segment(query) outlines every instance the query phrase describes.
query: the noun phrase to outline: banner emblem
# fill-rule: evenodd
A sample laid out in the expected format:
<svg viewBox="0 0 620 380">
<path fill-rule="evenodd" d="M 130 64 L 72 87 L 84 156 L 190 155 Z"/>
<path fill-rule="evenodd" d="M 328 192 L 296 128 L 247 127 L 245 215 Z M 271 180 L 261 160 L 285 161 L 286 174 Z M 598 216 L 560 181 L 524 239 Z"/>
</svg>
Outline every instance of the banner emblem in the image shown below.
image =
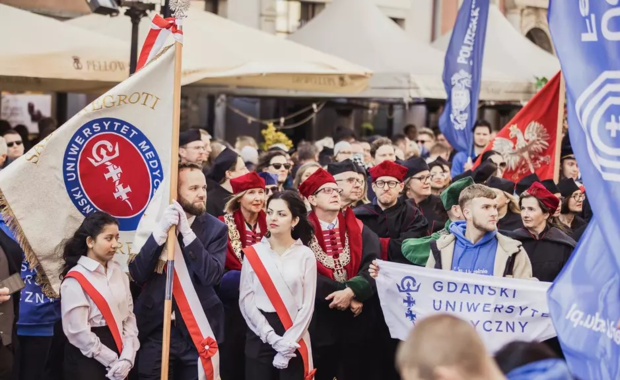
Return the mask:
<svg viewBox="0 0 620 380">
<path fill-rule="evenodd" d="M 620 102 L 620 71 L 603 71 L 599 76 L 579 97 L 575 105 L 575 110 L 586 136 L 589 156 L 605 180 L 620 182 L 620 163 L 616 160 L 620 155 Z"/>
<path fill-rule="evenodd" d="M 451 121 L 455 130 L 463 130 L 466 128 L 469 115 L 468 109 L 471 102 L 471 97 L 470 95 L 472 83 L 472 75 L 461 69 L 451 77 L 451 82 L 452 86 L 451 93 L 451 104 L 452 108 L 450 116 Z"/>
<path fill-rule="evenodd" d="M 417 283 L 416 279 L 412 276 L 406 276 L 401 279 L 400 285 L 397 284 L 398 291 L 401 293 L 405 293 L 406 295 L 402 302 L 406 308 L 405 317 L 414 324 L 418 316 L 413 312 L 412 308 L 416 305 L 416 300 L 412 297 L 411 293 L 415 293 L 419 292 L 421 284 Z"/>
<path fill-rule="evenodd" d="M 127 122 L 114 118 L 100 118 L 88 122 L 78 129 L 71 138 L 65 151 L 63 162 L 63 176 L 67 192 L 75 207 L 85 216 L 98 210 L 107 212 L 119 220 L 119 227 L 121 231 L 135 230 L 151 198 L 163 179 L 162 165 L 154 146 L 139 129 Z"/>
</svg>

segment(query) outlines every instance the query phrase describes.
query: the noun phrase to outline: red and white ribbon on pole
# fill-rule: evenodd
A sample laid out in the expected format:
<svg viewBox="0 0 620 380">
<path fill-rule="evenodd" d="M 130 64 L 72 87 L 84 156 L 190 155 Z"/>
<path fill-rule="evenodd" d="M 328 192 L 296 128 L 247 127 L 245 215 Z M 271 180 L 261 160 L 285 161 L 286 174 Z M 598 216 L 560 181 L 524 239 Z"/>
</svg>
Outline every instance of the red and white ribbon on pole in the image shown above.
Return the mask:
<svg viewBox="0 0 620 380">
<path fill-rule="evenodd" d="M 181 19 L 169 18 L 164 18 L 157 14 L 156 14 L 152 21 L 151 28 L 143 45 L 140 54 L 137 64 L 136 71 L 138 71 L 148 62 L 160 52 L 168 37 L 172 33 L 175 40 L 181 44 L 183 41 L 183 36 Z"/>
<path fill-rule="evenodd" d="M 181 314 L 181 316 L 188 330 L 199 355 L 198 366 L 198 380 L 220 380 L 219 361 L 219 349 L 213 332 L 199 298 L 195 289 L 178 241 L 175 244 L 175 259 L 173 283 L 173 296 Z"/>
</svg>

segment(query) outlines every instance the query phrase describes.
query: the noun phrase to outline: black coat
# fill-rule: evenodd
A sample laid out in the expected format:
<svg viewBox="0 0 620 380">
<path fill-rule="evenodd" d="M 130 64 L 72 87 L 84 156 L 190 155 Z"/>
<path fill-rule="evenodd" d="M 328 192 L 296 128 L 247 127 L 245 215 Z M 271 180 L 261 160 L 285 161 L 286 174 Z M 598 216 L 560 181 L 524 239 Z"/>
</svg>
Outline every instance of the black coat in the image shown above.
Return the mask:
<svg viewBox="0 0 620 380">
<path fill-rule="evenodd" d="M 224 267 L 227 250 L 228 236 L 226 225 L 214 217 L 208 214 L 203 214 L 195 219 L 191 227 L 197 237 L 190 245 L 184 246 L 182 237 L 179 241 L 196 292 L 218 342 L 222 343 L 224 332 L 224 308 L 214 289 L 215 285 L 219 282 L 224 272 Z M 139 337 L 141 341 L 152 333 L 161 334 L 160 330 L 163 324 L 164 303 L 166 283 L 166 273 L 159 274 L 154 271 L 158 264 L 160 255 L 165 245 L 158 246 L 151 234 L 137 256 L 129 265 L 129 272 L 132 279 L 143 289 L 135 304 L 134 312 L 136 316 L 139 333 Z M 177 326 L 191 343 L 190 334 L 182 321 L 181 315 L 174 302 L 173 307 L 177 317 Z"/>
<path fill-rule="evenodd" d="M 23 252 L 19 244 L 0 229 L 0 245 L 5 253 L 8 263 L 9 275 L 21 272 L 21 267 L 23 259 Z M 20 300 L 19 293 L 12 294 L 14 314 L 14 324 L 13 328 L 14 336 L 16 336 L 16 330 L 15 325 L 18 320 L 19 312 L 19 306 Z"/>
<path fill-rule="evenodd" d="M 523 224 L 522 219 L 520 214 L 514 213 L 508 208 L 506 215 L 498 221 L 498 230 L 505 232 L 510 232 L 524 227 Z"/>
<path fill-rule="evenodd" d="M 224 215 L 224 209 L 225 205 L 230 198 L 233 194 L 214 181 L 207 178 L 207 213 L 217 218 L 218 217 Z"/>
<path fill-rule="evenodd" d="M 534 277 L 541 281 L 553 282 L 564 266 L 567 262 L 576 244 L 572 238 L 557 228 L 548 226 L 538 238 L 529 233 L 525 228 L 518 229 L 507 235 L 521 242 L 531 261 Z"/>
<path fill-rule="evenodd" d="M 427 221 L 428 225 L 428 236 L 443 229 L 447 220 L 445 216 L 441 215 L 436 212 L 437 207 L 443 207 L 443 205 L 440 197 L 435 195 L 430 195 L 429 197 L 417 204 L 417 206 Z"/>
<path fill-rule="evenodd" d="M 355 216 L 367 227 L 376 234 L 380 238 L 389 238 L 389 242 L 387 248 L 387 256 L 389 261 L 401 263 L 410 263 L 402 254 L 401 246 L 404 239 L 423 237 L 427 235 L 428 224 L 426 220 L 419 210 L 412 203 L 399 197 L 397 204 L 383 211 L 377 204 L 365 204 L 354 209 Z"/>
<path fill-rule="evenodd" d="M 341 343 L 345 341 L 351 342 L 362 340 L 366 331 L 374 325 L 377 311 L 367 305 L 368 298 L 358 300 L 364 303 L 363 312 L 356 318 L 350 310 L 341 311 L 329 308 L 330 301 L 324 299 L 331 293 L 346 289 L 346 284 L 334 280 L 318 273 L 314 314 L 309 329 L 313 347 L 323 347 Z M 372 261 L 379 257 L 380 245 L 377 235 L 366 226 L 362 230 L 362 256 L 357 276 L 364 278 L 372 289 L 370 297 L 375 297 L 376 291 L 376 285 L 374 280 L 369 274 L 368 269 Z"/>
</svg>

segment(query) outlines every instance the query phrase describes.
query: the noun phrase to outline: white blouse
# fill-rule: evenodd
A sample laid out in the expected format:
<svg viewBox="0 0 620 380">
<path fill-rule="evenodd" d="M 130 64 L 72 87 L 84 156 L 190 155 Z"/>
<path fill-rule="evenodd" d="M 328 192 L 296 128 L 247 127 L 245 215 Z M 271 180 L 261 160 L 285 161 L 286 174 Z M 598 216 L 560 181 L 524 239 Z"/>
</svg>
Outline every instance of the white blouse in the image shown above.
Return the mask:
<svg viewBox="0 0 620 380">
<path fill-rule="evenodd" d="M 267 238 L 263 236 L 261 243 L 265 247 L 294 297 L 297 305 L 301 305 L 290 329 L 286 331 L 283 337 L 288 340 L 296 342 L 300 340 L 309 327 L 313 314 L 317 280 L 317 268 L 316 261 L 313 251 L 302 244 L 301 240 L 297 240 L 284 254 L 280 255 L 273 251 Z M 260 311 L 271 313 L 276 311 L 273 306 L 248 260 L 244 257 L 241 273 L 240 286 L 240 296 L 239 303 L 241 312 L 250 329 L 265 343 L 269 334 L 274 330 Z"/>
<path fill-rule="evenodd" d="M 123 346 L 123 350 L 120 356 L 106 346 L 101 343 L 99 337 L 91 331 L 91 327 L 100 327 L 107 326 L 105 319 L 96 305 L 83 289 L 75 278 L 65 278 L 61 286 L 61 306 L 63 330 L 69 342 L 80 350 L 84 356 L 95 359 L 107 368 L 118 359 L 126 359 L 133 365 L 136 353 L 140 346 L 138 338 L 138 330 L 135 316 L 133 312 L 133 300 L 130 290 L 128 277 L 123 271 L 120 265 L 112 260 L 107 263 L 107 272 L 101 264 L 96 261 L 85 256 L 82 256 L 73 270 L 77 270 L 86 277 L 89 281 L 108 302 L 114 302 L 111 308 L 115 306 L 123 320 L 121 333 Z"/>
</svg>

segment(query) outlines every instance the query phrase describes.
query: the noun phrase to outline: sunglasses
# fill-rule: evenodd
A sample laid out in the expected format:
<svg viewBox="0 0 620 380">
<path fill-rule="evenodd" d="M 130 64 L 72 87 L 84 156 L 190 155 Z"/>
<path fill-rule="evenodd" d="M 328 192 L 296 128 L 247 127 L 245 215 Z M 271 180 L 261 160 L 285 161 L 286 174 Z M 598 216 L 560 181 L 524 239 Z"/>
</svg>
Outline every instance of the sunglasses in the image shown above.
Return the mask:
<svg viewBox="0 0 620 380">
<path fill-rule="evenodd" d="M 15 145 L 18 146 L 22 145 L 22 141 L 16 141 L 12 142 L 9 142 L 7 143 L 7 147 L 11 148 L 12 147 Z"/>
<path fill-rule="evenodd" d="M 277 186 L 272 186 L 274 187 L 267 187 L 265 188 L 265 192 L 267 195 L 276 193 L 278 190 Z"/>
<path fill-rule="evenodd" d="M 274 169 L 279 170 L 283 167 L 282 166 L 287 170 L 289 170 L 291 168 L 291 164 L 287 163 L 284 164 L 280 163 L 273 163 L 275 164 L 271 164 L 271 165 Z"/>
</svg>

